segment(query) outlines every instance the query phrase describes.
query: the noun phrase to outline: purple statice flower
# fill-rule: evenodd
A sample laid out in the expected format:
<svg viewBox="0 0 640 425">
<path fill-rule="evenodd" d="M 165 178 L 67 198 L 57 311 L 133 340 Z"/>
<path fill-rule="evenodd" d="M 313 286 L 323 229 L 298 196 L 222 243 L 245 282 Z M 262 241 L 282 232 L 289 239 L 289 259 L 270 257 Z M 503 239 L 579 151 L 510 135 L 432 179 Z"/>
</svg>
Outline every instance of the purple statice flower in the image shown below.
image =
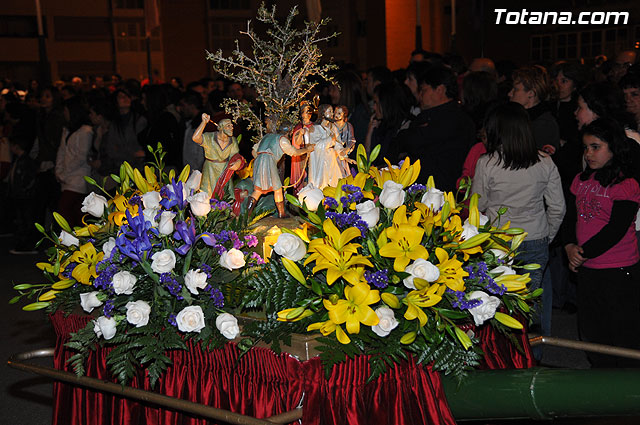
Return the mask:
<svg viewBox="0 0 640 425">
<path fill-rule="evenodd" d="M 213 248 L 217 253 L 218 255 L 222 255 L 223 253 L 227 251 L 225 247 L 224 246 L 219 244 L 215 244 L 214 246 L 213 244 Z"/>
<path fill-rule="evenodd" d="M 427 189 L 427 187 L 425 185 L 417 183 L 412 184 L 407 190 L 407 192 L 411 194 L 422 191 L 426 191 Z"/>
<path fill-rule="evenodd" d="M 389 280 L 388 277 L 388 269 L 383 269 L 375 272 L 365 271 L 364 276 L 367 282 L 371 284 L 377 288 L 382 289 L 387 288 Z"/>
<path fill-rule="evenodd" d="M 94 280 L 93 286 L 98 289 L 107 290 L 111 290 L 112 284 L 112 278 L 119 270 L 118 266 L 109 262 L 100 272 Z"/>
<path fill-rule="evenodd" d="M 185 193 L 184 184 L 180 181 L 176 182 L 172 179 L 171 183 L 161 188 L 160 193 L 163 199 L 159 202 L 163 207 L 168 210 L 175 206 L 177 206 L 181 210 L 185 210 L 187 203 Z"/>
<path fill-rule="evenodd" d="M 360 187 L 354 185 L 344 184 L 342 186 L 342 190 L 347 193 L 346 196 L 341 196 L 340 200 L 344 208 L 347 208 L 349 204 L 354 202 L 356 203 L 361 201 L 364 197 L 364 196 Z"/>
<path fill-rule="evenodd" d="M 456 298 L 452 302 L 452 306 L 461 310 L 471 309 L 478 306 L 482 304 L 482 300 L 478 299 L 474 299 L 468 300 L 466 298 L 466 293 L 463 291 L 455 291 L 447 288 L 445 292 L 452 295 Z"/>
<path fill-rule="evenodd" d="M 484 286 L 488 292 L 494 294 L 503 295 L 508 289 L 503 285 L 498 285 L 488 272 L 488 267 L 486 262 L 479 262 L 475 264 L 475 268 L 472 264 L 463 269 L 468 272 L 469 276 L 465 278 L 465 280 L 478 279 L 478 284 Z"/>
<path fill-rule="evenodd" d="M 207 274 L 207 278 L 210 279 L 212 276 L 212 267 L 207 264 L 204 263 L 199 266 L 200 271 L 206 274 Z"/>
<path fill-rule="evenodd" d="M 167 289 L 170 294 L 174 296 L 179 300 L 183 300 L 185 298 L 180 295 L 182 289 L 182 285 L 169 273 L 162 273 L 160 276 L 160 283 Z"/>
<path fill-rule="evenodd" d="M 330 197 L 326 197 L 323 201 L 325 208 L 330 209 L 334 209 L 338 207 L 338 203 L 335 198 Z"/>
<path fill-rule="evenodd" d="M 176 319 L 177 315 L 175 314 L 170 314 L 168 318 L 168 323 L 173 326 L 176 327 L 177 327 L 177 323 Z"/>
<path fill-rule="evenodd" d="M 327 219 L 331 219 L 334 223 L 341 231 L 346 229 L 350 227 L 356 227 L 361 231 L 361 235 L 364 237 L 368 230 L 368 224 L 354 211 L 346 213 L 328 212 L 324 215 Z"/>
<path fill-rule="evenodd" d="M 215 307 L 219 308 L 223 308 L 224 306 L 224 297 L 221 291 L 217 288 L 212 286 L 213 285 L 208 285 L 205 289 L 210 295 L 210 297 L 213 301 Z"/>
<path fill-rule="evenodd" d="M 79 263 L 74 262 L 70 262 L 65 268 L 65 269 L 61 274 L 64 278 L 69 279 L 73 278 L 72 277 L 72 273 L 75 268 L 78 264 Z"/>
<path fill-rule="evenodd" d="M 247 247 L 252 248 L 258 245 L 258 238 L 254 235 L 245 235 L 244 238 L 247 245 Z"/>
<path fill-rule="evenodd" d="M 136 205 L 140 207 L 141 208 L 143 208 L 143 201 L 141 196 L 139 195 L 133 195 L 128 201 L 131 206 Z"/>
<path fill-rule="evenodd" d="M 210 203 L 212 209 L 215 210 L 221 211 L 226 210 L 230 208 L 230 204 L 224 201 L 220 201 L 215 198 L 211 198 Z"/>
<path fill-rule="evenodd" d="M 105 301 L 103 309 L 103 313 L 107 318 L 111 318 L 112 316 L 113 311 L 114 307 L 114 301 L 109 299 Z"/>
<path fill-rule="evenodd" d="M 264 259 L 258 254 L 259 253 L 253 252 L 250 257 L 250 260 L 254 260 L 256 264 L 257 265 L 261 265 L 265 264 L 265 263 Z"/>
</svg>

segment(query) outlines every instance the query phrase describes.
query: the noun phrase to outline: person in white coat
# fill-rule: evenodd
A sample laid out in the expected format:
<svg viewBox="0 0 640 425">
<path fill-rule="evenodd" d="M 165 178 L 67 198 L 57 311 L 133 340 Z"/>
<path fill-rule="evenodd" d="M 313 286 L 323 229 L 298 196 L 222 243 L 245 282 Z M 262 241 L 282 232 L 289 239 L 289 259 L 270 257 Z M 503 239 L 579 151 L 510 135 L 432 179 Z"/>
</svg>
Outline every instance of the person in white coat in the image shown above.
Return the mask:
<svg viewBox="0 0 640 425">
<path fill-rule="evenodd" d="M 91 175 L 91 167 L 88 161 L 93 141 L 93 133 L 87 105 L 79 98 L 73 97 L 66 101 L 64 107 L 64 113 L 67 124 L 63 131 L 61 142 L 57 153 L 55 175 L 61 186 L 61 195 L 58 206 L 58 211 L 72 226 L 81 224 L 81 212 L 82 202 L 89 189 L 84 177 Z"/>
</svg>

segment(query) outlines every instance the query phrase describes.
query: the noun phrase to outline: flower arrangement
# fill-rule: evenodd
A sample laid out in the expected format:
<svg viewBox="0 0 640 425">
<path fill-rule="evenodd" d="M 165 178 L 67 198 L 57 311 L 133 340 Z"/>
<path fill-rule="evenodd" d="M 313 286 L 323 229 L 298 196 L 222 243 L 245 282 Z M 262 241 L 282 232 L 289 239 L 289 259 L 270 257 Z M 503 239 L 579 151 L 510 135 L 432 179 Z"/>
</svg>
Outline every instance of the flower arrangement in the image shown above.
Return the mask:
<svg viewBox="0 0 640 425">
<path fill-rule="evenodd" d="M 263 260 L 253 249 L 258 245 L 257 237 L 247 232 L 246 217 L 237 218 L 232 214 L 231 205 L 199 191 L 201 174 L 186 167 L 177 177 L 174 171 L 164 173 L 162 161 L 164 154 L 159 147 L 153 153 L 156 159 L 155 166 L 145 166 L 144 174 L 125 163 L 121 166 L 119 176 L 111 176 L 119 184 L 116 195 L 111 196 L 92 179 L 86 181 L 101 189 L 105 196 L 91 192 L 84 200 L 82 209 L 85 213 L 83 227 L 71 228 L 65 219 L 57 213 L 53 215 L 62 230 L 57 234 L 36 226 L 53 247 L 48 249 L 49 261 L 37 264 L 49 282 L 42 284 L 23 284 L 14 286 L 21 293 L 10 301 L 16 303 L 23 297 L 36 297 L 37 301 L 24 307 L 27 311 L 46 308 L 50 313 L 59 310 L 69 313 L 80 308 L 96 317 L 85 328 L 74 334 L 67 345 L 78 352 L 70 360 L 78 374 L 84 374 L 84 360 L 97 343 L 115 347 L 106 358 L 113 374 L 124 384 L 137 373 L 137 365 L 145 366 L 153 385 L 170 362 L 165 351 L 186 348 L 184 337 L 193 338 L 207 347 L 217 347 L 238 336 L 240 330 L 234 312 L 242 300 L 236 289 Z"/>
<path fill-rule="evenodd" d="M 470 204 L 457 203 L 453 193 L 443 193 L 436 188 L 431 177 L 426 185 L 415 184 L 420 171 L 419 161 L 412 164 L 408 158 L 398 167 L 389 164 L 385 170 L 370 166 L 380 150 L 375 148 L 369 160 L 361 145 L 358 154 L 358 173 L 341 180 L 338 186 L 301 193 L 298 199 L 288 194 L 289 201 L 300 208 L 307 222 L 302 228 L 283 231 L 274 246 L 270 263 L 249 280 L 250 290 L 245 297 L 245 307 L 265 306 L 268 322 L 247 325 L 242 333 L 247 337 L 272 342 L 275 348 L 294 332 L 319 332 L 321 357 L 327 370 L 334 364 L 357 354 L 369 354 L 374 377 L 385 371 L 387 366 L 413 352 L 419 362 L 432 362 L 437 369 L 461 377 L 469 369 L 477 365 L 482 355 L 471 328 L 488 324 L 509 335 L 516 329 L 524 328 L 520 320 L 529 318 L 532 304 L 542 291 L 528 292 L 529 273 L 517 274 L 515 268 L 534 269 L 539 265 L 514 265 L 516 250 L 527 234 L 522 229 L 510 228 L 508 223 L 499 226 L 477 211 L 477 196 L 462 199 Z M 464 210 L 468 210 L 468 218 L 463 220 Z"/>
</svg>

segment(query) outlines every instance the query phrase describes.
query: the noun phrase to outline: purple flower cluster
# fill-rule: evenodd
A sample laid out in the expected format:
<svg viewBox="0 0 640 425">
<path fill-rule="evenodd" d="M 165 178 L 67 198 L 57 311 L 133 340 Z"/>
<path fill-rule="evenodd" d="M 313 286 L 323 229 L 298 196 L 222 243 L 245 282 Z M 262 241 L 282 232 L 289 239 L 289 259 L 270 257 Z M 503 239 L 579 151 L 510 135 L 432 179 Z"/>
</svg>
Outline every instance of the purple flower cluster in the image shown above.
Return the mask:
<svg viewBox="0 0 640 425">
<path fill-rule="evenodd" d="M 176 319 L 177 315 L 175 314 L 170 314 L 168 318 L 168 323 L 173 326 L 176 327 L 177 327 L 177 323 Z"/>
<path fill-rule="evenodd" d="M 64 271 L 61 274 L 64 278 L 69 279 L 73 278 L 72 277 L 72 273 L 74 269 L 74 268 L 79 264 L 75 262 L 71 262 L 66 266 Z"/>
<path fill-rule="evenodd" d="M 168 290 L 170 294 L 174 296 L 179 300 L 183 300 L 185 298 L 180 295 L 182 289 L 182 285 L 169 273 L 162 273 L 160 276 L 160 283 L 164 285 L 164 287 Z"/>
<path fill-rule="evenodd" d="M 212 276 L 212 267 L 207 264 L 204 263 L 199 266 L 200 271 L 206 274 L 207 274 L 207 278 L 210 279 Z"/>
<path fill-rule="evenodd" d="M 324 205 L 326 209 L 334 209 L 338 207 L 338 203 L 335 198 L 330 197 L 326 197 L 323 201 Z"/>
<path fill-rule="evenodd" d="M 261 265 L 265 264 L 265 262 L 264 260 L 258 253 L 254 252 L 251 255 L 250 259 L 255 261 L 256 265 Z"/>
<path fill-rule="evenodd" d="M 143 201 L 141 196 L 139 195 L 134 195 L 128 200 L 129 205 L 133 206 L 136 205 L 142 208 L 143 206 Z"/>
<path fill-rule="evenodd" d="M 221 291 L 217 288 L 212 286 L 213 285 L 208 285 L 205 289 L 210 295 L 210 297 L 213 301 L 214 305 L 218 308 L 223 308 L 224 306 L 224 297 Z"/>
<path fill-rule="evenodd" d="M 221 211 L 226 210 L 230 208 L 230 204 L 224 201 L 220 201 L 215 198 L 211 198 L 210 203 L 212 210 L 217 210 Z"/>
<path fill-rule="evenodd" d="M 488 272 L 488 265 L 484 262 L 480 262 L 475 265 L 477 266 L 470 265 L 464 268 L 470 275 L 464 279 L 467 280 L 478 279 L 478 284 L 483 285 L 490 293 L 499 295 L 503 295 L 508 289 L 503 285 L 498 285 Z"/>
<path fill-rule="evenodd" d="M 111 318 L 114 307 L 114 301 L 110 299 L 108 299 L 107 301 L 106 299 L 103 309 L 103 313 L 107 318 Z"/>
<path fill-rule="evenodd" d="M 425 185 L 417 183 L 416 183 L 412 185 L 407 189 L 407 192 L 411 194 L 422 191 L 426 191 L 427 189 L 427 187 Z"/>
<path fill-rule="evenodd" d="M 461 310 L 470 309 L 478 306 L 482 304 L 482 300 L 478 299 L 467 300 L 465 296 L 466 295 L 464 291 L 455 291 L 448 288 L 447 287 L 446 292 L 456 297 L 452 302 L 452 306 Z"/>
<path fill-rule="evenodd" d="M 93 284 L 95 288 L 106 290 L 111 288 L 112 284 L 112 278 L 119 270 L 118 266 L 106 260 L 98 263 L 97 270 L 99 271 L 98 275 L 95 279 Z"/>
<path fill-rule="evenodd" d="M 383 269 L 375 272 L 365 271 L 364 276 L 367 282 L 371 284 L 380 289 L 385 289 L 388 285 L 388 269 Z"/>
<path fill-rule="evenodd" d="M 342 191 L 347 192 L 347 196 L 341 196 L 340 200 L 344 208 L 348 207 L 350 203 L 356 202 L 360 202 L 364 197 L 364 196 L 360 187 L 354 185 L 344 184 L 342 187 Z"/>
<path fill-rule="evenodd" d="M 258 238 L 254 235 L 246 235 L 245 237 L 244 235 L 245 242 L 246 240 L 247 247 L 252 248 L 258 245 Z"/>
<path fill-rule="evenodd" d="M 360 231 L 362 236 L 364 237 L 368 230 L 368 224 L 354 211 L 347 213 L 327 212 L 325 215 L 326 218 L 332 220 L 340 230 L 344 230 L 350 227 L 357 227 Z"/>
</svg>

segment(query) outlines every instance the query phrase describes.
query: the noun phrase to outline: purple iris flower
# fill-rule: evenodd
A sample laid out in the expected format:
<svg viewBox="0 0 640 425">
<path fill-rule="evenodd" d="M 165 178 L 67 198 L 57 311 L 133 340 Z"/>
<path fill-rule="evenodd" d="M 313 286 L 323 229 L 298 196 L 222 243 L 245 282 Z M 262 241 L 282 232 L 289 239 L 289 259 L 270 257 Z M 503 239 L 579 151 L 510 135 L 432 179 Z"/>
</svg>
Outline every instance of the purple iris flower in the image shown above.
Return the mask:
<svg viewBox="0 0 640 425">
<path fill-rule="evenodd" d="M 121 227 L 122 233 L 116 238 L 116 245 L 121 253 L 131 258 L 136 261 L 140 261 L 146 258 L 146 253 L 153 248 L 148 234 L 151 233 L 157 236 L 159 231 L 151 227 L 151 223 L 145 221 L 143 214 L 133 217 L 127 209 L 126 214 L 128 224 Z"/>
<path fill-rule="evenodd" d="M 160 193 L 163 199 L 159 202 L 163 207 L 168 210 L 177 205 L 180 210 L 185 210 L 187 203 L 186 198 L 184 195 L 184 184 L 180 181 L 176 182 L 173 178 L 171 183 L 163 187 L 160 191 Z"/>
<path fill-rule="evenodd" d="M 178 221 L 175 225 L 175 231 L 172 237 L 176 240 L 184 242 L 185 243 L 175 250 L 182 255 L 186 255 L 186 254 L 197 239 L 196 233 L 195 224 L 192 219 L 188 221 Z"/>
</svg>

